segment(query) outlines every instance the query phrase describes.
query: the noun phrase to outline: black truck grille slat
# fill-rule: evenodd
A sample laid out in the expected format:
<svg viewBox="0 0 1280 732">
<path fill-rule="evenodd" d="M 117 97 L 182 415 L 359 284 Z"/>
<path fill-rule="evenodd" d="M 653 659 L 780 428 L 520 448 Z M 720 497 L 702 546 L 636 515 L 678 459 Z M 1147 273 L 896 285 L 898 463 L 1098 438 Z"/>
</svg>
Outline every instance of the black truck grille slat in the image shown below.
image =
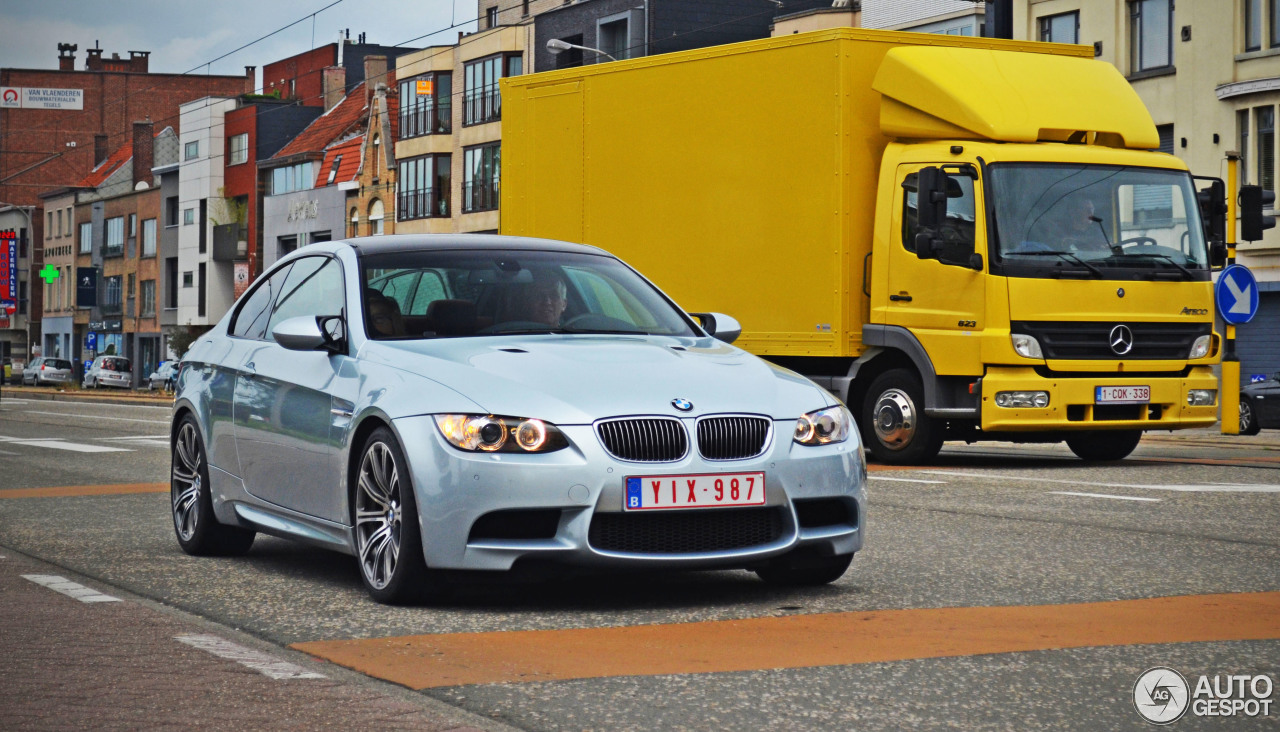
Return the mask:
<svg viewBox="0 0 1280 732">
<path fill-rule="evenodd" d="M 1029 335 L 1036 338 L 1046 359 L 1184 360 L 1188 358 L 1194 342 L 1198 337 L 1211 334 L 1211 323 L 1089 322 L 1038 322 L 1016 321 L 1010 324 L 1012 333 Z M 1110 333 L 1116 325 L 1126 325 L 1133 334 L 1133 349 L 1122 355 L 1115 354 L 1110 346 Z"/>
<path fill-rule="evenodd" d="M 633 554 L 683 554 L 728 551 L 770 544 L 781 538 L 784 530 L 783 511 L 777 507 L 732 509 L 703 509 L 687 511 L 661 511 L 634 513 L 598 513 L 593 516 L 588 537 L 590 545 L 597 550 Z"/>
<path fill-rule="evenodd" d="M 760 455 L 765 449 L 769 433 L 770 421 L 762 417 L 728 416 L 704 418 L 697 423 L 697 435 L 699 452 L 706 460 L 733 460 L 750 458 Z"/>
<path fill-rule="evenodd" d="M 683 424 L 678 420 L 666 418 L 632 418 L 605 421 L 597 424 L 596 430 L 601 443 L 610 454 L 618 459 L 637 462 L 669 462 L 679 460 L 687 454 L 689 446 L 688 437 Z"/>
</svg>

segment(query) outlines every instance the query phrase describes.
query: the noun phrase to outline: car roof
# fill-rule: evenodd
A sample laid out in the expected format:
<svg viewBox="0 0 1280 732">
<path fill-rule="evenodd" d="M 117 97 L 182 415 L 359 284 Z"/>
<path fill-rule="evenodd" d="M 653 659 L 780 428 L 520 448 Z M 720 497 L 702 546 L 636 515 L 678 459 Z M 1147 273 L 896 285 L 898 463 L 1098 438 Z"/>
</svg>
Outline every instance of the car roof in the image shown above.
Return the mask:
<svg viewBox="0 0 1280 732">
<path fill-rule="evenodd" d="M 311 244 L 292 253 L 285 259 L 291 259 L 309 254 L 329 252 L 333 253 L 345 247 L 353 250 L 358 256 L 419 251 L 475 250 L 479 249 L 552 251 L 612 256 L 607 251 L 593 246 L 548 239 L 481 234 L 407 234 L 364 237 Z"/>
</svg>

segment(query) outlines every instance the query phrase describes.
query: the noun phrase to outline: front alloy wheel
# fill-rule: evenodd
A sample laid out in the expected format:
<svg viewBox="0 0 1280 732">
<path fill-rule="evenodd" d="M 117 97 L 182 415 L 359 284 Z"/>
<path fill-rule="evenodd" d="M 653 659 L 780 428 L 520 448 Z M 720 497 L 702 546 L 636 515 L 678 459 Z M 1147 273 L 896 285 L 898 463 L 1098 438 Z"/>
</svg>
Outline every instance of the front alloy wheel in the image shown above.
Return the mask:
<svg viewBox="0 0 1280 732">
<path fill-rule="evenodd" d="M 171 511 L 177 539 L 184 552 L 193 555 L 241 555 L 249 550 L 255 538 L 255 531 L 221 524 L 215 518 L 212 506 L 206 451 L 194 418 L 187 414 L 183 419 L 174 439 L 171 468 Z"/>
<path fill-rule="evenodd" d="M 404 458 L 392 433 L 387 428 L 378 428 L 366 442 L 356 477 L 354 516 L 357 555 L 363 581 L 370 595 L 379 602 L 395 604 L 422 599 L 432 588 L 424 558 L 412 485 Z"/>
</svg>

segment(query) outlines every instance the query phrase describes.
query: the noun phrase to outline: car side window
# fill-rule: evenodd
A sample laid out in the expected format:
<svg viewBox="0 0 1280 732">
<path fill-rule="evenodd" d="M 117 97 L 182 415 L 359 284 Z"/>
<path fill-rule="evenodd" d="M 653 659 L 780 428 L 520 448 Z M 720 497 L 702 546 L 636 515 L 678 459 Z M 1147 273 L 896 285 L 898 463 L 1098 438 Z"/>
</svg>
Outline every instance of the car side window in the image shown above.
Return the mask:
<svg viewBox="0 0 1280 732">
<path fill-rule="evenodd" d="M 404 314 L 415 315 L 425 315 L 431 302 L 447 298 L 443 281 L 438 273 L 431 271 L 423 271 L 420 275 L 410 309 Z"/>
<path fill-rule="evenodd" d="M 326 257 L 306 257 L 296 261 L 284 282 L 265 331 L 269 334 L 279 323 L 292 318 L 306 316 L 322 316 L 341 315 L 345 301 L 340 266 L 336 260 Z"/>
<path fill-rule="evenodd" d="M 261 340 L 265 338 L 267 322 L 271 306 L 283 283 L 293 265 L 286 265 L 258 284 L 241 306 L 232 323 L 229 331 L 232 336 Z"/>
</svg>

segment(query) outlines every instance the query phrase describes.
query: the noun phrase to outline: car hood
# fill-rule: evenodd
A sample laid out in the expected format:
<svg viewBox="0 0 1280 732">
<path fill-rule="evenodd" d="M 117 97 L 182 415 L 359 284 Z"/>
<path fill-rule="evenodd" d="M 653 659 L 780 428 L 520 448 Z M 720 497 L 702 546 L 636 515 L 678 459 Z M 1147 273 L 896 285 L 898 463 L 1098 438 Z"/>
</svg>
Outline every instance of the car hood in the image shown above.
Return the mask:
<svg viewBox="0 0 1280 732">
<path fill-rule="evenodd" d="M 785 420 L 835 403 L 834 398 L 804 377 L 766 362 L 733 346 L 708 338 L 594 335 L 541 335 L 389 342 L 370 341 L 360 352 L 361 359 L 417 374 L 457 391 L 490 413 L 518 417 L 534 417 L 560 424 L 587 424 L 602 418 L 626 415 L 696 416 L 719 413 L 753 413 Z M 431 404 L 401 403 L 398 410 L 404 415 L 437 411 Z M 689 400 L 693 406 L 689 412 L 677 411 L 672 402 L 677 399 Z"/>
</svg>

